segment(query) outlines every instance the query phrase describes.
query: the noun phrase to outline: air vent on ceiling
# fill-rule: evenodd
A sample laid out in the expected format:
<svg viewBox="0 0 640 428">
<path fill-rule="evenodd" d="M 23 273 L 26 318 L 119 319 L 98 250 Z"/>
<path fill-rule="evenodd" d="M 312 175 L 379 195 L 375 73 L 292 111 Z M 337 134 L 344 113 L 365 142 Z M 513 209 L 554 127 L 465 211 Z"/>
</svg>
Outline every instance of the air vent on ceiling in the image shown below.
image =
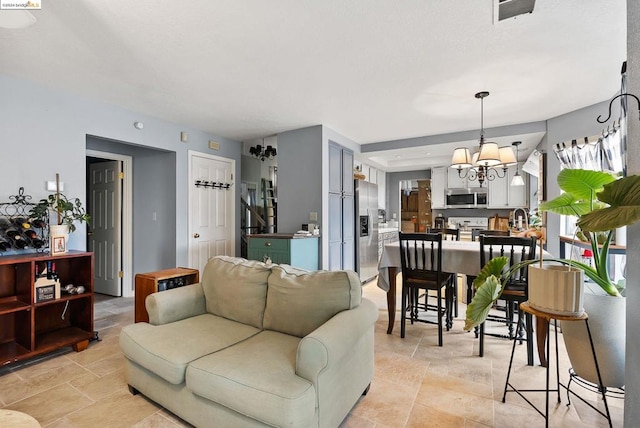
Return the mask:
<svg viewBox="0 0 640 428">
<path fill-rule="evenodd" d="M 497 20 L 500 21 L 518 16 L 524 14 L 528 13 L 532 13 L 535 5 L 535 0 L 496 0 L 494 4 L 497 9 Z"/>
</svg>

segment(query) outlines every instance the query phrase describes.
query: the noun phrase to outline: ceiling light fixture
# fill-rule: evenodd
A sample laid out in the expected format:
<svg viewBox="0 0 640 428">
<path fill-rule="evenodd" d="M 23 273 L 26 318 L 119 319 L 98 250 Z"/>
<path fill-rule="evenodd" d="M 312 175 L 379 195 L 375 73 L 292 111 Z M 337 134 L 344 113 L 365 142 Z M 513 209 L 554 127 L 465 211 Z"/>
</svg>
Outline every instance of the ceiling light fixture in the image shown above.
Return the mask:
<svg viewBox="0 0 640 428">
<path fill-rule="evenodd" d="M 512 147 L 507 146 L 499 148 L 496 142 L 485 142 L 484 135 L 484 116 L 483 101 L 490 93 L 486 91 L 475 93 L 475 98 L 481 99 L 481 129 L 479 145 L 479 149 L 472 157 L 468 148 L 456 148 L 453 153 L 451 167 L 457 169 L 459 177 L 471 181 L 478 181 L 481 188 L 486 180 L 492 181 L 496 178 L 505 178 L 509 166 L 517 163 Z M 501 173 L 498 168 L 503 169 Z M 465 174 L 461 172 L 467 170 Z"/>
<path fill-rule="evenodd" d="M 249 148 L 249 153 L 253 156 L 263 161 L 266 159 L 273 159 L 277 154 L 276 148 L 271 145 L 264 147 L 261 145 L 257 145 Z"/>
<path fill-rule="evenodd" d="M 511 186 L 524 186 L 524 180 L 522 176 L 520 175 L 519 171 L 519 167 L 517 163 L 516 164 L 516 172 L 512 178 L 511 182 Z M 512 143 L 512 145 L 516 147 L 516 161 L 518 160 L 519 152 L 519 148 L 518 150 L 519 145 L 523 142 L 519 141 L 517 141 Z"/>
</svg>

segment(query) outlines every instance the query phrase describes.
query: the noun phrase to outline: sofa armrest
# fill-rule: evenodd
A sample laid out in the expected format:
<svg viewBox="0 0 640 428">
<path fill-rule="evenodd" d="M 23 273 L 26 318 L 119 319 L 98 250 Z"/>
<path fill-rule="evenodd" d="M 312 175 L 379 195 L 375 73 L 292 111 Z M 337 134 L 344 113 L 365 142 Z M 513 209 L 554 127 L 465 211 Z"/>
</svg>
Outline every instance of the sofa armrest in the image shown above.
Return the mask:
<svg viewBox="0 0 640 428">
<path fill-rule="evenodd" d="M 323 371 L 331 369 L 332 366 L 336 365 L 351 352 L 355 343 L 368 332 L 373 332 L 373 326 L 378 318 L 379 312 L 375 304 L 367 299 L 362 299 L 361 305 L 353 309 L 344 311 L 337 314 L 324 324 L 302 339 L 298 346 L 296 365 L 296 374 L 310 381 L 316 386 L 318 378 Z"/>
<path fill-rule="evenodd" d="M 147 311 L 149 315 L 150 324 L 157 325 L 166 324 L 206 313 L 206 303 L 201 283 L 197 283 L 165 291 L 153 293 L 147 296 L 145 303 Z"/>
</svg>

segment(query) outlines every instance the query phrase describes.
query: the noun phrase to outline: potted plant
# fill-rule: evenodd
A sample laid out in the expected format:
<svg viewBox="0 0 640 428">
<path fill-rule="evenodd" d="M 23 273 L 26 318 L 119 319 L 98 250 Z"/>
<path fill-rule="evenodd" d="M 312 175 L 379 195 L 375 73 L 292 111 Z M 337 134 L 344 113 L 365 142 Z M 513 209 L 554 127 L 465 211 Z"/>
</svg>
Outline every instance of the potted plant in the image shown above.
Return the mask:
<svg viewBox="0 0 640 428">
<path fill-rule="evenodd" d="M 62 253 L 66 252 L 67 246 L 66 244 L 69 233 L 76 231 L 75 221 L 90 223 L 90 217 L 86 212 L 79 198 L 68 198 L 63 194 L 58 192 L 40 200 L 30 211 L 29 214 L 31 220 L 41 224 L 48 224 L 51 212 L 55 223 L 50 225 L 50 245 L 53 253 Z M 62 241 L 55 238 L 62 238 Z"/>
<path fill-rule="evenodd" d="M 619 387 L 624 385 L 624 363 L 625 305 L 624 292 L 610 279 L 608 267 L 609 249 L 616 228 L 632 224 L 640 220 L 640 176 L 636 175 L 618 179 L 610 173 L 577 169 L 565 169 L 560 172 L 557 179 L 559 187 L 565 192 L 553 200 L 540 204 L 540 210 L 578 217 L 577 227 L 590 243 L 594 262 L 593 266 L 582 262 L 568 259 L 550 258 L 546 260 L 563 264 L 582 271 L 591 282 L 584 283 L 587 290 L 584 297 L 584 306 L 589 316 L 591 330 L 605 385 L 609 387 Z M 505 264 L 495 258 L 486 265 L 474 283 L 478 291 L 467 309 L 465 329 L 469 330 L 484 321 L 493 303 L 499 297 L 506 279 L 516 271 L 518 266 L 506 272 L 502 272 Z M 586 329 L 583 323 L 567 322 L 562 325 L 564 338 L 573 368 L 579 376 L 597 384 L 597 378 L 592 361 L 584 356 L 590 354 L 589 343 L 586 338 Z M 523 262 L 530 265 L 539 261 Z M 605 351 L 612 351 L 611 355 L 605 355 Z M 603 237 L 598 245 L 598 235 Z"/>
</svg>

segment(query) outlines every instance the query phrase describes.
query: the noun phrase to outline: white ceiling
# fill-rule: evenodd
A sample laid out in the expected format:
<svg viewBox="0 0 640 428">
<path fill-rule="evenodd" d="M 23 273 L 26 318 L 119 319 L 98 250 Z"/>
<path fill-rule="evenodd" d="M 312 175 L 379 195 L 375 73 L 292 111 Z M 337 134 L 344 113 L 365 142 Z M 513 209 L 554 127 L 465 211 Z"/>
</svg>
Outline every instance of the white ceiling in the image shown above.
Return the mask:
<svg viewBox="0 0 640 428">
<path fill-rule="evenodd" d="M 240 141 L 272 135 L 287 130 L 322 124 L 361 144 L 474 130 L 480 127 L 480 104 L 473 94 L 484 89 L 492 93 L 485 101 L 485 128 L 540 121 L 608 99 L 620 89 L 620 67 L 626 56 L 626 0 L 537 0 L 534 12 L 494 24 L 494 0 L 271 0 L 193 0 L 186 2 L 147 0 L 82 0 L 74 1 L 43 1 L 41 10 L 31 11 L 38 21 L 26 29 L 0 29 L 0 73 L 42 83 Z M 410 170 L 436 163 L 447 164 L 453 146 L 478 144 L 473 138 L 463 142 L 450 142 L 445 145 L 367 153 L 360 156 L 388 170 Z M 526 154 L 545 134 L 539 132 L 500 137 L 499 142 L 506 144 L 522 139 Z"/>
</svg>

